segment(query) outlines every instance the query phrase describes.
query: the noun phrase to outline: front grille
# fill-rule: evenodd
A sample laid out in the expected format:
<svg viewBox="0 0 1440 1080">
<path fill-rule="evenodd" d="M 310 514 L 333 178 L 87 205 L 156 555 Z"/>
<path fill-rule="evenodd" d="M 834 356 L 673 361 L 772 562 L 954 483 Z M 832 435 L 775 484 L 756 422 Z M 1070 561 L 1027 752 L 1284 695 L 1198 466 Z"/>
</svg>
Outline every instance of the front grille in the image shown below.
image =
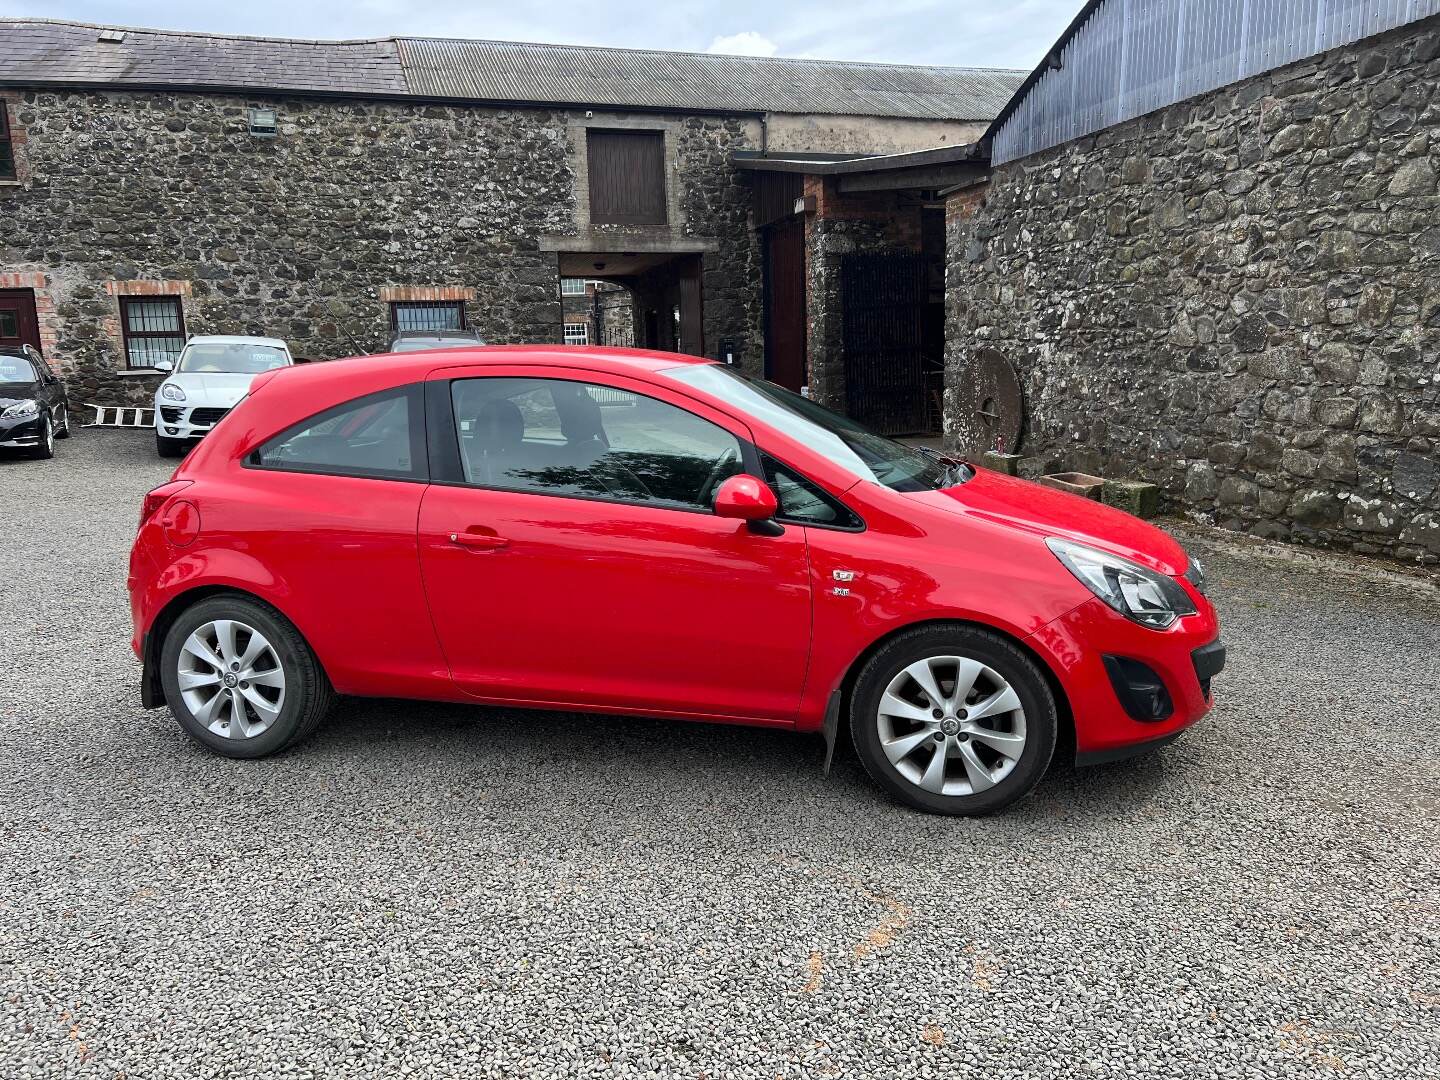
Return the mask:
<svg viewBox="0 0 1440 1080">
<path fill-rule="evenodd" d="M 173 425 L 180 422 L 183 410 L 182 408 L 173 406 L 162 406 L 160 410 L 162 417 L 165 422 Z"/>
<path fill-rule="evenodd" d="M 229 409 L 217 408 L 196 408 L 191 411 L 190 418 L 190 424 L 197 426 L 213 426 L 228 413 Z"/>
</svg>

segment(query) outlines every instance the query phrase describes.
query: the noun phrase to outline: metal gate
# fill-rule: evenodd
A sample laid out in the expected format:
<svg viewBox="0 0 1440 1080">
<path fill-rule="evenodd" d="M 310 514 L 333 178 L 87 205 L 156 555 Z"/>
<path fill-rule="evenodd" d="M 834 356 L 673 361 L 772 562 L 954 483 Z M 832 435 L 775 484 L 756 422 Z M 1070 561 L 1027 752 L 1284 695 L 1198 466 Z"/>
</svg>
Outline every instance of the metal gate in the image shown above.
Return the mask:
<svg viewBox="0 0 1440 1080">
<path fill-rule="evenodd" d="M 844 256 L 841 265 L 842 338 L 848 415 L 882 434 L 906 434 L 926 431 L 927 422 L 923 360 L 923 322 L 926 288 L 923 258 L 915 254 L 861 254 Z"/>
</svg>

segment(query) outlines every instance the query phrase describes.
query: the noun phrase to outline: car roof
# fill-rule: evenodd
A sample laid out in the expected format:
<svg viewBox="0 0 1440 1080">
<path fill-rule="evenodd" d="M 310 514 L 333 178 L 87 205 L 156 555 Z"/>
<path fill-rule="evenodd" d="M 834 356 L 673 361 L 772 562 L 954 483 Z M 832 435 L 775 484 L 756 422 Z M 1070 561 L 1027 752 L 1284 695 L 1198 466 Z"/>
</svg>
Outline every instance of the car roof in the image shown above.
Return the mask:
<svg viewBox="0 0 1440 1080">
<path fill-rule="evenodd" d="M 239 335 L 191 335 L 185 344 L 209 343 L 214 344 L 235 344 L 258 345 L 288 349 L 288 345 L 284 340 L 271 337 Z"/>
<path fill-rule="evenodd" d="M 392 332 L 394 337 L 410 339 L 427 338 L 441 339 L 450 338 L 475 338 L 480 336 L 477 330 L 448 328 L 446 329 L 418 330 L 404 330 Z"/>
<path fill-rule="evenodd" d="M 0 354 L 20 357 L 30 359 L 30 354 L 24 345 L 13 346 L 9 345 L 0 345 Z"/>
<path fill-rule="evenodd" d="M 385 380 L 393 386 L 424 377 L 431 371 L 449 366 L 526 365 L 591 368 L 597 372 L 615 374 L 651 373 L 690 364 L 712 363 L 705 358 L 658 351 L 592 346 L 532 345 L 486 345 L 430 350 L 412 353 L 382 353 L 317 364 L 301 365 L 275 374 L 275 378 L 283 377 L 286 385 L 372 381 L 383 373 L 392 376 Z"/>
</svg>

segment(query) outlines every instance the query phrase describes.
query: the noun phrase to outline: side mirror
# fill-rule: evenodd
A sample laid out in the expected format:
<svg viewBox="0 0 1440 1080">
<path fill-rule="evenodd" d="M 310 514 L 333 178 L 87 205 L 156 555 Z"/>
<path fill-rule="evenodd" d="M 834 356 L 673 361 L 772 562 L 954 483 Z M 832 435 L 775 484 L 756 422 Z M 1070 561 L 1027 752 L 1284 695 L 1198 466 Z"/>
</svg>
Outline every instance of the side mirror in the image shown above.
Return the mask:
<svg viewBox="0 0 1440 1080">
<path fill-rule="evenodd" d="M 753 531 L 769 534 L 777 534 L 782 530 L 772 520 L 779 508 L 775 495 L 767 485 L 756 477 L 744 473 L 727 478 L 719 487 L 714 497 L 714 512 L 720 517 L 743 520 L 750 524 Z"/>
<path fill-rule="evenodd" d="M 172 362 L 168 360 L 161 360 L 156 363 L 155 370 L 164 373 L 169 373 L 174 370 L 174 366 Z"/>
</svg>

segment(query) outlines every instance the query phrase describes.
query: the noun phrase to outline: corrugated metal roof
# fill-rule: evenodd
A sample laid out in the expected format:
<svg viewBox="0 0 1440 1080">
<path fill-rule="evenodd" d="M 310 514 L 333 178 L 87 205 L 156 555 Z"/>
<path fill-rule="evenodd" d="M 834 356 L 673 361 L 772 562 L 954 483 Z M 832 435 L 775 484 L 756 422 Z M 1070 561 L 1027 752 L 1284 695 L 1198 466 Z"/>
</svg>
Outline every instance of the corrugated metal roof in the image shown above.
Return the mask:
<svg viewBox="0 0 1440 1080">
<path fill-rule="evenodd" d="M 1019 84 L 1021 73 L 1002 69 L 928 67 L 496 42 L 406 38 L 397 40 L 412 92 L 432 96 L 747 112 L 822 113 L 966 120 L 988 119 L 996 114 Z"/>
<path fill-rule="evenodd" d="M 129 29 L 120 43 L 100 42 L 101 25 L 21 18 L 0 20 L 0 84 L 169 85 L 200 89 L 247 89 L 368 96 L 394 96 L 715 112 L 780 112 L 985 121 L 997 115 L 1025 74 L 1007 69 L 930 67 L 482 41 L 410 38 L 325 42 Z"/>
</svg>

